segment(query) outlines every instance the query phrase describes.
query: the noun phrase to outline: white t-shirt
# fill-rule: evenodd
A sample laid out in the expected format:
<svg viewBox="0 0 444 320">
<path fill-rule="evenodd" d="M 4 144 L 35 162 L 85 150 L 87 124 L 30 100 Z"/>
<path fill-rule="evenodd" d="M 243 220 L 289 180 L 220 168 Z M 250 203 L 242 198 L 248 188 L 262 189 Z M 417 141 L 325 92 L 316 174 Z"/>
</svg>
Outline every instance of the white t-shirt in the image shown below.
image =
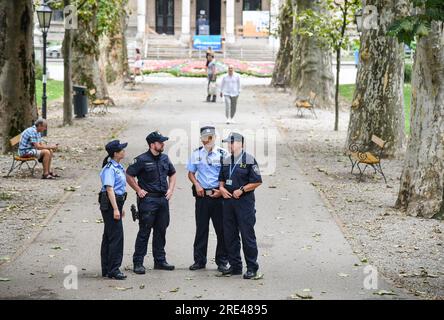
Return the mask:
<svg viewBox="0 0 444 320">
<path fill-rule="evenodd" d="M 228 75 L 224 76 L 222 82 L 221 87 L 221 91 L 223 95 L 234 96 L 238 96 L 240 93 L 240 78 L 238 74 L 234 73 L 233 74 L 232 76 Z"/>
</svg>

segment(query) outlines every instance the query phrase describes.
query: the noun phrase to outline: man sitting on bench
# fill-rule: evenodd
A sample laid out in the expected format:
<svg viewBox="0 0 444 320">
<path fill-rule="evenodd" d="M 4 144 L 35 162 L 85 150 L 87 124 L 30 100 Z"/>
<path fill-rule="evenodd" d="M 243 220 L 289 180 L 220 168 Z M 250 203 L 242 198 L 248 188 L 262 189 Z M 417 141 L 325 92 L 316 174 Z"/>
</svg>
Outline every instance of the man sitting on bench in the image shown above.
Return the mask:
<svg viewBox="0 0 444 320">
<path fill-rule="evenodd" d="M 57 150 L 58 145 L 48 145 L 43 142 L 42 138 L 41 133 L 47 130 L 47 120 L 39 118 L 34 124 L 34 126 L 30 127 L 23 131 L 20 142 L 18 152 L 20 157 L 33 157 L 37 158 L 39 162 L 43 163 L 43 172 L 42 179 L 53 179 L 60 176 L 51 171 L 51 163 L 53 156 L 53 152 Z"/>
</svg>

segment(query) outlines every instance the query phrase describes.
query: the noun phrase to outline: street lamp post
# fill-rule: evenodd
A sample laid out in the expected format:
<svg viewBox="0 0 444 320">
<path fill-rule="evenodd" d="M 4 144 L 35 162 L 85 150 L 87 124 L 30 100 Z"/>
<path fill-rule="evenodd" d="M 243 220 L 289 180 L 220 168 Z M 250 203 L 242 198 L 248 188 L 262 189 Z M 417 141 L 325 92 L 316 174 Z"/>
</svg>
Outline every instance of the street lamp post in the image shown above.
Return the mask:
<svg viewBox="0 0 444 320">
<path fill-rule="evenodd" d="M 37 10 L 37 14 L 40 28 L 42 32 L 43 40 L 43 77 L 42 81 L 43 85 L 42 100 L 42 118 L 47 119 L 47 103 L 46 86 L 47 82 L 46 67 L 46 57 L 47 35 L 48 31 L 51 23 L 52 11 L 50 7 L 46 3 L 44 0 L 43 3 Z M 47 132 L 45 130 L 44 135 L 46 136 Z"/>
</svg>

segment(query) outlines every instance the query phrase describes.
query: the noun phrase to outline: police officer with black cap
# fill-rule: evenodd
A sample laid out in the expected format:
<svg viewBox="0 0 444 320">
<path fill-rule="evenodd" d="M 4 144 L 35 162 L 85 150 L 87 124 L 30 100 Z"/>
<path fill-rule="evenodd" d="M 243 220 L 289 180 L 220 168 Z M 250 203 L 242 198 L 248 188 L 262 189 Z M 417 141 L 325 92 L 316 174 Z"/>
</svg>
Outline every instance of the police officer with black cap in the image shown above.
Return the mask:
<svg viewBox="0 0 444 320">
<path fill-rule="evenodd" d="M 222 199 L 219 189 L 219 183 L 218 179 L 222 161 L 226 155 L 226 151 L 215 145 L 215 128 L 211 126 L 201 127 L 200 131 L 202 146 L 194 150 L 187 165 L 189 179 L 193 184 L 192 188 L 195 199 L 195 209 L 196 231 L 194 243 L 194 264 L 190 266 L 189 270 L 196 270 L 205 268 L 207 261 L 207 251 L 209 231 L 209 222 L 211 218 L 217 237 L 217 244 L 216 248 L 215 261 L 218 266 L 218 270 L 221 272 L 228 270 L 228 260 L 223 236 Z"/>
<path fill-rule="evenodd" d="M 244 151 L 244 137 L 238 133 L 232 132 L 223 142 L 228 142 L 228 149 L 231 154 L 224 160 L 219 176 L 220 186 L 219 188 L 223 197 L 223 213 L 224 235 L 229 258 L 230 268 L 222 274 L 229 275 L 238 275 L 242 274 L 242 262 L 240 253 L 241 245 L 239 237 L 239 231 L 242 239 L 242 247 L 247 266 L 247 271 L 243 276 L 244 279 L 251 279 L 256 277 L 259 266 L 257 262 L 258 251 L 254 227 L 256 220 L 255 199 L 254 190 L 261 185 L 262 181 L 258 165 L 254 157 Z"/>
<path fill-rule="evenodd" d="M 134 159 L 134 163 L 129 166 L 127 170 L 127 183 L 136 191 L 138 199 L 139 221 L 139 231 L 136 239 L 135 250 L 133 257 L 134 271 L 137 274 L 145 274 L 145 268 L 142 263 L 147 252 L 147 247 L 151 229 L 153 229 L 153 242 L 152 240 L 154 263 L 154 269 L 169 270 L 174 270 L 174 266 L 167 263 L 166 256 L 164 248 L 166 243 L 166 230 L 169 224 L 170 219 L 169 210 L 169 201 L 172 197 L 176 182 L 176 170 L 166 154 L 163 153 L 164 149 L 164 142 L 169 139 L 156 131 L 149 134 L 146 138 L 149 147 L 148 151 L 140 155 Z"/>
<path fill-rule="evenodd" d="M 105 148 L 108 154 L 103 163 L 100 175 L 102 186 L 99 196 L 99 202 L 104 224 L 104 230 L 101 247 L 101 256 L 102 276 L 123 281 L 126 277 L 119 269 L 122 263 L 123 255 L 124 238 L 122 220 L 125 214 L 123 207 L 126 197 L 126 183 L 124 167 L 120 163 L 125 156 L 125 150 L 127 143 L 122 143 L 118 140 L 113 140 L 106 145 Z"/>
</svg>

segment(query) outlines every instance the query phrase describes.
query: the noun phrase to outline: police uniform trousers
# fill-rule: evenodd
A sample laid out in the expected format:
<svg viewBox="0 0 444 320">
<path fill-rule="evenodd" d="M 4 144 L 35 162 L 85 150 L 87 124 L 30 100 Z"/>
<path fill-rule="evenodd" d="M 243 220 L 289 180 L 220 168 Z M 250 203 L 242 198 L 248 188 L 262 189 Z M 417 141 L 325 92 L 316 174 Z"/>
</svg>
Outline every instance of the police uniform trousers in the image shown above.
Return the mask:
<svg viewBox="0 0 444 320">
<path fill-rule="evenodd" d="M 109 205 L 109 209 L 101 211 L 104 223 L 104 231 L 101 246 L 101 259 L 102 275 L 113 274 L 118 272 L 123 260 L 124 238 L 123 226 L 122 221 L 122 217 L 118 220 L 114 220 L 114 211 L 111 205 Z M 117 201 L 117 205 L 120 213 L 122 213 L 124 201 Z"/>
<path fill-rule="evenodd" d="M 147 253 L 147 248 L 151 230 L 152 228 L 153 230 L 152 250 L 155 264 L 166 262 L 165 254 L 166 232 L 170 220 L 169 207 L 169 202 L 163 195 L 160 197 L 151 197 L 149 196 L 139 201 L 138 205 L 139 211 L 139 229 L 135 244 L 135 251 L 133 257 L 133 264 L 143 264 L 144 257 Z"/>
<path fill-rule="evenodd" d="M 215 259 L 216 265 L 226 265 L 228 261 L 227 258 L 227 253 L 225 247 L 223 229 L 223 221 L 222 217 L 223 213 L 223 198 L 212 198 L 208 196 L 196 197 L 195 208 L 196 232 L 194 243 L 194 262 L 204 266 L 207 262 L 207 252 L 209 232 L 209 222 L 211 218 L 217 237 L 217 242 Z"/>
<path fill-rule="evenodd" d="M 254 227 L 256 220 L 256 215 L 254 195 L 248 193 L 241 196 L 240 199 L 236 199 L 232 198 L 223 200 L 223 218 L 224 236 L 230 265 L 234 270 L 238 271 L 242 270 L 242 262 L 240 253 L 241 245 L 239 234 L 239 232 L 242 240 L 242 247 L 247 266 L 247 270 L 255 272 L 260 268 L 257 262 L 258 251 Z"/>
</svg>

